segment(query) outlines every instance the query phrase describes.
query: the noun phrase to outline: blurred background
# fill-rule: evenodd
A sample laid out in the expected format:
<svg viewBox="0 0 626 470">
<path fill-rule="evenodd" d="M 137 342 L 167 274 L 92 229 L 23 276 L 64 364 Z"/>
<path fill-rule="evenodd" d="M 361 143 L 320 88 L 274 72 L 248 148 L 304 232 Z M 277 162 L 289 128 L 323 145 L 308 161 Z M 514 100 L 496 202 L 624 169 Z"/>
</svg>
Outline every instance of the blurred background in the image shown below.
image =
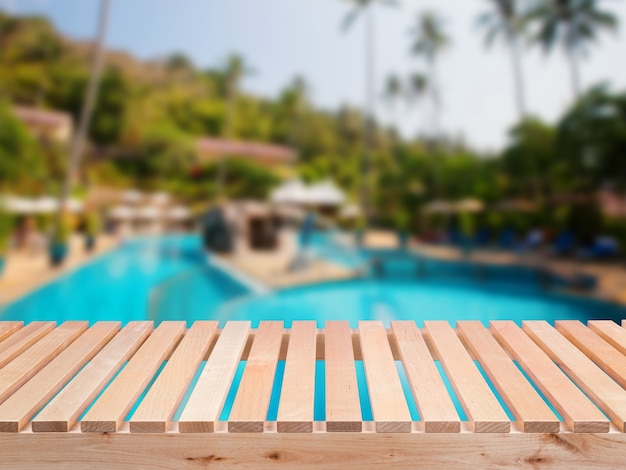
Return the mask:
<svg viewBox="0 0 626 470">
<path fill-rule="evenodd" d="M 603 298 L 626 303 L 626 70 L 624 66 L 626 2 L 594 0 L 466 0 L 459 2 L 372 0 L 232 0 L 228 2 L 189 0 L 2 0 L 0 4 L 0 253 L 6 261 L 5 290 L 18 292 L 35 271 L 25 258 L 46 258 L 53 266 L 78 265 L 90 254 L 109 249 L 141 234 L 200 233 L 205 249 L 225 255 L 239 269 L 269 284 L 294 285 L 293 281 L 277 279 L 274 266 L 296 274 L 313 264 L 310 246 L 344 268 L 359 264 L 328 253 L 336 245 L 370 249 L 366 269 L 382 273 L 390 253 L 407 250 L 417 256 L 466 262 L 532 266 L 559 279 L 564 286 L 578 291 L 601 289 Z M 338 275 L 329 266 L 306 280 L 325 281 Z"/>
</svg>

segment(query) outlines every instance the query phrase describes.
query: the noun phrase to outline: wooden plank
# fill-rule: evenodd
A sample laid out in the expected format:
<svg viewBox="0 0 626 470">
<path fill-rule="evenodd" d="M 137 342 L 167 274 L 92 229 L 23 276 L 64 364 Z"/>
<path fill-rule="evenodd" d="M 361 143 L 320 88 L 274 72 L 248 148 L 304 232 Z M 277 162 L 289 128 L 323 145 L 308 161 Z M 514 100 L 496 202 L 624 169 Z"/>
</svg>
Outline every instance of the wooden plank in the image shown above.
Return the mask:
<svg viewBox="0 0 626 470">
<path fill-rule="evenodd" d="M 326 416 L 327 432 L 362 432 L 362 418 L 351 331 L 348 321 L 327 321 L 325 327 L 325 374 L 326 396 Z"/>
<path fill-rule="evenodd" d="M 235 398 L 228 422 L 228 432 L 262 432 L 264 423 L 266 419 L 273 387 L 274 379 L 284 331 L 283 323 L 276 321 L 262 321 L 259 325 Z"/>
<path fill-rule="evenodd" d="M 198 321 L 193 324 L 178 347 L 134 414 L 130 422 L 130 431 L 138 433 L 161 433 L 166 432 L 168 426 L 187 390 L 201 362 L 208 352 L 218 327 L 218 321 Z"/>
<path fill-rule="evenodd" d="M 606 320 L 594 321 L 588 321 L 588 327 L 623 354 L 626 354 L 626 329 L 621 327 L 613 321 Z"/>
<path fill-rule="evenodd" d="M 24 427 L 37 411 L 74 376 L 86 362 L 90 360 L 115 334 L 120 328 L 120 322 L 99 322 L 85 332 L 72 343 L 30 380 L 0 405 L 0 432 L 18 432 Z"/>
<path fill-rule="evenodd" d="M 81 422 L 81 432 L 116 432 L 138 398 L 152 379 L 162 364 L 168 357 L 184 333 L 186 325 L 184 321 L 176 322 L 163 322 L 151 335 L 89 410 Z"/>
<path fill-rule="evenodd" d="M 39 371 L 43 367 L 56 356 L 86 330 L 88 326 L 88 322 L 66 322 L 51 332 L 29 348 L 3 368 L 0 371 L 0 404 L 4 401 Z"/>
<path fill-rule="evenodd" d="M 475 432 L 492 432 L 505 433 L 510 431 L 510 421 L 487 383 L 450 325 L 444 321 L 424 321 L 425 330 L 429 336 L 447 375 L 460 401 Z"/>
<path fill-rule="evenodd" d="M 411 432 L 411 425 L 412 421 L 406 400 L 387 337 L 386 331 L 381 321 L 359 321 L 359 327 L 360 343 L 373 418 L 375 422 L 377 433 L 406 433 Z"/>
<path fill-rule="evenodd" d="M 590 329 L 586 327 L 579 321 L 557 321 L 555 324 L 556 329 L 618 383 L 624 388 L 626 388 L 626 357 L 619 351 Z"/>
<path fill-rule="evenodd" d="M 0 343 L 6 338 L 18 330 L 23 327 L 23 322 L 19 321 L 9 321 L 5 322 L 0 322 Z"/>
<path fill-rule="evenodd" d="M 79 373 L 67 386 L 63 388 L 37 416 L 32 422 L 32 431 L 37 432 L 67 432 L 75 425 L 78 419 L 122 366 L 137 350 L 153 330 L 153 323 L 149 321 L 134 321 L 128 323 Z"/>
<path fill-rule="evenodd" d="M 479 361 L 482 367 L 515 417 L 520 427 L 524 432 L 539 433 L 557 433 L 560 429 L 560 422 L 533 387 L 526 379 L 509 356 L 497 342 L 480 321 L 459 321 L 457 325 L 457 332 L 475 358 Z"/>
<path fill-rule="evenodd" d="M 1 469 L 14 470 L 85 468 L 92 470 L 129 469 L 187 469 L 214 468 L 273 469 L 279 468 L 305 470 L 386 468 L 391 469 L 489 469 L 516 468 L 568 470 L 577 469 L 613 470 L 623 468 L 626 433 L 595 434 L 527 434 L 523 433 L 493 434 L 460 433 L 452 434 L 400 434 L 396 435 L 349 433 L 278 434 L 274 433 L 244 434 L 217 433 L 211 434 L 144 434 L 116 433 L 107 435 L 76 433 L 0 434 Z"/>
<path fill-rule="evenodd" d="M 245 347 L 250 330 L 250 321 L 233 321 L 227 323 L 220 335 L 202 371 L 194 389 L 180 417 L 179 428 L 180 433 L 210 433 L 214 431 L 215 424 L 218 420 Z"/>
<path fill-rule="evenodd" d="M 286 433 L 293 432 L 304 432 L 309 433 L 313 431 L 316 357 L 316 321 L 298 321 L 293 322 L 290 335 L 277 417 L 277 431 Z"/>
<path fill-rule="evenodd" d="M 609 422 L 592 403 L 551 359 L 512 321 L 491 321 L 490 326 L 491 332 L 500 343 L 522 367 L 548 400 L 563 418 L 565 422 L 573 432 L 582 433 L 605 433 L 609 431 Z"/>
<path fill-rule="evenodd" d="M 421 333 L 413 321 L 391 321 L 391 327 L 411 389 L 422 420 L 424 424 L 424 430 L 428 433 L 449 433 L 460 432 L 460 420 L 452 400 L 447 392 L 446 388 L 423 338 Z"/>
<path fill-rule="evenodd" d="M 621 431 L 625 431 L 626 417 L 626 392 L 578 349 L 554 328 L 544 321 L 529 321 L 523 323 L 523 329 L 576 383 L 604 412 Z"/>
<path fill-rule="evenodd" d="M 32 322 L 11 336 L 5 339 L 0 345 L 0 368 L 4 367 L 8 363 L 24 351 L 30 347 L 55 328 L 55 322 Z"/>
</svg>

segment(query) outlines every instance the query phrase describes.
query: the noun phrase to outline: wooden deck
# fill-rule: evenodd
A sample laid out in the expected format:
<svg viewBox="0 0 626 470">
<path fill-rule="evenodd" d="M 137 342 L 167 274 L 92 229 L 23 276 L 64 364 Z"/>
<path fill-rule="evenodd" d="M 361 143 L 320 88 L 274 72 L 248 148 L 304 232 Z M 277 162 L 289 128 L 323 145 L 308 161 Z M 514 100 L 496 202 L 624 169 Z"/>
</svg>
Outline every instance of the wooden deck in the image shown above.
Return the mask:
<svg viewBox="0 0 626 470">
<path fill-rule="evenodd" d="M 554 327 L 544 321 L 525 321 L 521 327 L 509 321 L 493 321 L 488 328 L 477 322 L 459 322 L 454 330 L 447 322 L 426 322 L 421 330 L 413 322 L 395 321 L 388 330 L 378 321 L 363 321 L 352 331 L 347 322 L 328 322 L 322 330 L 310 321 L 295 322 L 289 330 L 280 322 L 261 322 L 257 330 L 247 322 L 228 322 L 222 330 L 214 321 L 202 321 L 187 329 L 183 322 L 163 322 L 155 329 L 151 322 L 132 322 L 122 328 L 117 322 L 101 322 L 89 327 L 86 322 L 67 322 L 59 326 L 46 322 L 0 322 L 0 468 L 113 468 L 295 467 L 362 468 L 370 466 L 439 467 L 621 468 L 626 455 L 626 329 L 610 321 L 558 321 Z M 364 420 L 359 391 L 366 388 L 373 421 Z M 275 420 L 267 420 L 270 404 L 279 397 Z M 451 393 L 455 394 L 467 419 L 460 418 Z M 228 416 L 222 416 L 228 395 L 234 396 Z M 316 406 L 323 408 L 324 420 L 315 420 Z M 365 382 L 356 376 L 362 360 Z M 316 402 L 316 393 L 323 393 L 325 400 Z M 415 403 L 419 418 L 410 410 Z M 245 361 L 242 375 L 236 372 Z"/>
</svg>

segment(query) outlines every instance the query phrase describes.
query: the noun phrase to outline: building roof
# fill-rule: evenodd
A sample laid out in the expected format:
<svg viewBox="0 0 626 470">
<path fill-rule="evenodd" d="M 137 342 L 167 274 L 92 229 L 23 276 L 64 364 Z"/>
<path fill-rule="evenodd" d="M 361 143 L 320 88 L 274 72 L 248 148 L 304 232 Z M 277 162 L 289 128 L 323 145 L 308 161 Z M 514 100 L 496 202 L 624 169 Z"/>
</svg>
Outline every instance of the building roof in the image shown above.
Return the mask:
<svg viewBox="0 0 626 470">
<path fill-rule="evenodd" d="M 14 106 L 13 109 L 14 114 L 21 120 L 26 123 L 40 126 L 51 127 L 67 126 L 71 124 L 71 118 L 70 114 L 62 112 L 22 106 Z"/>
<path fill-rule="evenodd" d="M 265 161 L 270 161 L 280 163 L 289 163 L 293 161 L 297 158 L 296 152 L 292 149 L 286 146 L 256 142 L 249 142 L 212 138 L 205 137 L 198 140 L 197 144 L 199 153 L 202 155 L 217 156 L 226 155 L 248 157 Z"/>
</svg>

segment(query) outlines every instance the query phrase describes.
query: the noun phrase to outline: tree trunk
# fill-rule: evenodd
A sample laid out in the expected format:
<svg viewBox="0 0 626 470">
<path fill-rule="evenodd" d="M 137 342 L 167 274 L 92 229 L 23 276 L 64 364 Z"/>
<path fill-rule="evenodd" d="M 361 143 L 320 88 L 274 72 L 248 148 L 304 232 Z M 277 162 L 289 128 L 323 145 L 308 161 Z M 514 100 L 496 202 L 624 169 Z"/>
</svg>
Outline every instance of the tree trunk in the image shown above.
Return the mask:
<svg viewBox="0 0 626 470">
<path fill-rule="evenodd" d="M 85 141 L 89 128 L 94 107 L 97 97 L 104 56 L 104 44 L 106 36 L 107 26 L 111 0 L 101 0 L 99 18 L 99 22 L 92 63 L 89 81 L 81 113 L 78 127 L 71 145 L 69 163 L 66 174 L 65 180 L 61 188 L 60 201 L 60 215 L 65 209 L 70 194 L 74 176 L 78 170 L 84 148 Z"/>
<path fill-rule="evenodd" d="M 523 73 L 518 38 L 516 34 L 511 31 L 509 34 L 509 40 L 515 85 L 515 92 L 516 100 L 520 122 L 525 118 L 527 114 L 525 90 Z"/>
<path fill-rule="evenodd" d="M 578 63 L 578 59 L 576 55 L 575 45 L 577 44 L 575 33 L 573 32 L 571 24 L 568 24 L 568 41 L 565 47 L 565 53 L 569 65 L 572 88 L 574 99 L 577 101 L 581 93 L 581 81 Z"/>
<path fill-rule="evenodd" d="M 371 162 L 373 146 L 373 127 L 375 116 L 374 92 L 375 88 L 375 52 L 374 48 L 375 40 L 375 33 L 372 6 L 368 4 L 366 12 L 365 39 L 366 49 L 366 103 L 364 119 L 364 144 L 362 165 L 361 184 L 361 205 L 365 218 L 366 226 L 369 226 L 371 215 Z"/>
</svg>

